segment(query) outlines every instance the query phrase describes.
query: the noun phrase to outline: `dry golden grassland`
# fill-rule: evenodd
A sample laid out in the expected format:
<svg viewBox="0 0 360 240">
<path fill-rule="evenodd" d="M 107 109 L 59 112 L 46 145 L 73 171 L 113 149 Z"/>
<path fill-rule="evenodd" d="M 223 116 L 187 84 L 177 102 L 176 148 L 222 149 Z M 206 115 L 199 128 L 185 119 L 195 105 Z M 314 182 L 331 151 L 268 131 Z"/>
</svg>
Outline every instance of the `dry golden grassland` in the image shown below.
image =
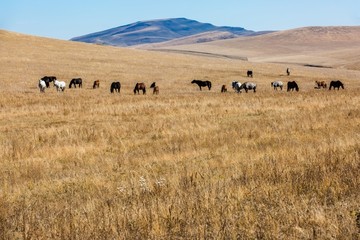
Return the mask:
<svg viewBox="0 0 360 240">
<path fill-rule="evenodd" d="M 149 52 L 65 42 L 0 32 L 1 49 L 0 99 L 0 239 L 358 239 L 360 228 L 356 218 L 359 211 L 360 187 L 360 84 L 358 71 L 310 68 L 291 66 L 292 74 L 291 79 L 284 74 L 287 66 L 231 60 Z M 53 87 L 42 94 L 37 87 L 38 79 L 45 75 L 55 75 L 68 82 L 73 77 L 83 77 L 84 88 L 68 89 L 58 94 Z M 232 80 L 246 81 L 246 69 L 253 69 L 258 92 L 235 94 L 230 85 Z M 132 89 L 136 81 L 144 81 L 148 86 L 155 80 L 160 87 L 160 95 L 133 95 Z M 341 79 L 345 84 L 345 91 L 314 90 L 314 80 Z M 272 80 L 297 80 L 300 86 L 300 92 L 273 91 L 269 85 Z M 190 83 L 193 78 L 212 80 L 214 89 L 201 91 Z M 116 79 L 122 83 L 121 93 L 110 94 L 109 85 Z M 92 89 L 92 81 L 100 79 L 100 89 Z M 220 93 L 221 84 L 227 84 L 229 93 Z"/>
</svg>

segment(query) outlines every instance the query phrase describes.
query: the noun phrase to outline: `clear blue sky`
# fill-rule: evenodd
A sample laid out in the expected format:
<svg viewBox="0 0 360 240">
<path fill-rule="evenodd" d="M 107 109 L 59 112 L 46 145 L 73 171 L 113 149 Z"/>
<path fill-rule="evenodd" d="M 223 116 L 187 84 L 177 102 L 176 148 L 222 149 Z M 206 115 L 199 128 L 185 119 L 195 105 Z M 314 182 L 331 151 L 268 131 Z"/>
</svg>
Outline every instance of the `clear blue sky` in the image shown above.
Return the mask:
<svg viewBox="0 0 360 240">
<path fill-rule="evenodd" d="M 306 26 L 349 26 L 360 25 L 360 0 L 301 0 L 297 1 L 289 0 L 223 0 L 219 1 L 207 0 L 130 0 L 126 1 L 120 0 L 90 0 L 86 1 L 68 0 L 0 0 L 0 29 L 40 36 L 62 39 L 66 39 L 139 21 L 156 19 L 184 17 L 202 22 L 211 23 L 218 26 L 235 26 L 257 31 L 264 30 L 283 30 Z"/>
</svg>

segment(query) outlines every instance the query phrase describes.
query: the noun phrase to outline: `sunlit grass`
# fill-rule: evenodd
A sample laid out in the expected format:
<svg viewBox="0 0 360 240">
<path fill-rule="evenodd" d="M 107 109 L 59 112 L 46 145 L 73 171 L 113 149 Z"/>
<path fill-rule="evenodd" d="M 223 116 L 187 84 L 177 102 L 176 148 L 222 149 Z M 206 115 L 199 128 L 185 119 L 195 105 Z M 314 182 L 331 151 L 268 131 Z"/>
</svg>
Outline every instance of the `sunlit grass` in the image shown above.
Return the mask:
<svg viewBox="0 0 360 240">
<path fill-rule="evenodd" d="M 354 71 L 294 67 L 292 79 L 299 82 L 301 92 L 272 91 L 270 82 L 279 78 L 286 82 L 286 76 L 281 76 L 286 66 L 194 57 L 97 47 L 42 40 L 44 48 L 31 41 L 33 49 L 18 43 L 18 48 L 27 53 L 39 48 L 25 65 L 21 60 L 22 53 L 0 62 L 7 68 L 0 76 L 0 238 L 5 239 L 213 239 L 354 239 L 360 237 L 356 219 L 359 209 L 360 131 L 359 90 L 358 73 Z M 36 88 L 38 77 L 51 73 L 67 80 L 74 75 L 84 77 L 84 89 L 66 89 L 64 93 L 57 93 L 53 87 L 42 94 Z M 248 80 L 243 75 L 249 67 L 256 73 L 253 79 L 259 86 L 257 93 L 237 94 L 231 91 L 230 82 L 236 79 L 243 81 Z M 314 81 L 318 79 L 328 80 L 336 77 L 344 81 L 346 89 L 338 91 L 314 90 Z M 160 94 L 155 96 L 151 94 L 134 96 L 132 92 L 133 84 L 142 79 L 148 86 L 155 80 L 160 87 Z M 193 78 L 203 78 L 213 81 L 213 90 L 199 92 L 197 86 L 189 84 Z M 121 94 L 109 94 L 110 82 L 119 79 L 122 83 Z M 95 78 L 101 80 L 100 89 L 92 90 L 92 82 Z M 221 94 L 220 90 L 221 84 L 228 84 L 229 93 Z M 50 66 L 52 70 L 48 72 L 42 69 Z"/>
</svg>

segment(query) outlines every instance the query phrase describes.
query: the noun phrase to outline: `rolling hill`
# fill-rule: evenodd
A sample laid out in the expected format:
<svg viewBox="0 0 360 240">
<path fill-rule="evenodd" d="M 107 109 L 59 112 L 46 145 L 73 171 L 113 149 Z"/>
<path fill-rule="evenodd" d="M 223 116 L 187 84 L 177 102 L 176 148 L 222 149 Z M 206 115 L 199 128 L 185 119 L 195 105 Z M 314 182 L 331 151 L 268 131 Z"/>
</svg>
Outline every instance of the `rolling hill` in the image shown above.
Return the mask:
<svg viewBox="0 0 360 240">
<path fill-rule="evenodd" d="M 76 41 L 106 45 L 119 46 L 123 47 L 130 46 L 153 43 L 164 42 L 193 35 L 217 32 L 227 33 L 219 38 L 215 38 L 210 39 L 213 40 L 243 36 L 253 35 L 258 33 L 239 27 L 225 27 L 227 26 L 220 27 L 207 23 L 202 23 L 197 21 L 184 18 L 173 18 L 169 19 L 165 19 L 146 21 L 141 21 L 126 25 L 78 37 L 71 38 L 72 41 Z"/>
<path fill-rule="evenodd" d="M 174 41 L 145 46 L 148 49 L 164 51 L 182 52 L 188 54 L 204 54 L 218 56 L 222 55 L 234 58 L 246 58 L 250 61 L 255 62 L 267 62 L 293 64 L 326 67 L 333 67 L 360 70 L 360 64 L 359 56 L 360 48 L 360 27 L 308 27 L 276 32 L 257 36 L 236 38 L 197 44 L 193 44 L 194 40 L 183 41 L 184 44 L 178 44 Z"/>
<path fill-rule="evenodd" d="M 360 239 L 357 219 L 359 215 L 360 119 L 360 71 L 294 66 L 290 77 L 285 74 L 287 64 L 257 63 L 209 55 L 199 56 L 88 44 L 37 37 L 0 30 L 0 233 L 1 239 L 260 239 Z M 39 78 L 45 75 L 54 75 L 68 83 L 72 77 L 83 78 L 83 87 L 57 92 L 53 86 L 41 94 L 37 86 Z M 249 68 L 255 72 L 252 80 L 258 85 L 257 92 L 235 93 L 231 88 L 232 80 L 249 81 L 246 72 Z M 138 80 L 150 85 L 154 80 L 160 88 L 160 94 L 133 95 L 133 87 Z M 275 91 L 270 84 L 273 80 L 298 81 L 300 92 Z M 314 89 L 314 81 L 319 80 L 328 82 L 336 77 L 345 83 L 345 90 Z M 191 79 L 207 79 L 213 82 L 210 92 L 191 83 Z M 222 53 L 231 43 L 213 43 L 211 50 Z M 110 84 L 115 81 L 121 81 L 121 93 L 110 93 Z M 290 46 L 279 53 L 291 55 L 295 52 Z M 252 45 L 260 54 L 271 50 Z M 100 79 L 100 88 L 92 89 L 92 82 Z M 220 93 L 221 85 L 228 85 L 228 92 Z M 339 49 L 339 53 L 347 58 L 350 54 Z M 234 49 L 239 48 L 238 43 L 234 41 Z M 312 46 L 322 48 L 321 42 Z"/>
</svg>

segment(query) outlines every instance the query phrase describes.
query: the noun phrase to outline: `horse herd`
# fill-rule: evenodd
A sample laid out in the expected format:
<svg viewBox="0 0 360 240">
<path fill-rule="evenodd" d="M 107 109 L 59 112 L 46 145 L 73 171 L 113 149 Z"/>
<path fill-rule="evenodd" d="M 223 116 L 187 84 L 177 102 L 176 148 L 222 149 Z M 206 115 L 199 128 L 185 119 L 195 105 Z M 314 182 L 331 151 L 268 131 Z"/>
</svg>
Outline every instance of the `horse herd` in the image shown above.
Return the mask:
<svg viewBox="0 0 360 240">
<path fill-rule="evenodd" d="M 45 89 L 50 87 L 50 83 L 53 82 L 54 88 L 55 86 L 58 92 L 62 92 L 66 89 L 66 84 L 64 81 L 60 81 L 54 76 L 45 76 L 39 80 L 38 86 L 41 92 L 45 92 Z M 246 94 L 249 90 L 253 90 L 255 93 L 257 88 L 257 83 L 246 81 L 248 82 L 241 83 L 237 81 L 233 81 L 231 85 L 234 90 L 238 93 L 245 89 Z M 205 80 L 192 80 L 190 84 L 197 84 L 201 92 L 202 87 L 207 87 L 210 91 L 212 87 L 211 81 Z M 146 86 L 144 82 L 139 82 L 135 84 L 134 91 L 133 89 L 134 94 L 140 94 L 140 90 L 144 94 L 146 94 Z M 344 89 L 344 84 L 340 80 L 330 81 L 329 90 L 334 89 Z M 112 82 L 110 86 L 110 92 L 112 93 L 116 92 L 120 94 L 121 84 L 118 80 L 117 82 Z M 299 91 L 299 87 L 296 81 L 287 81 L 287 91 Z M 82 78 L 75 78 L 70 81 L 69 88 L 76 87 L 82 88 Z M 279 87 L 282 91 L 285 84 L 281 81 L 275 81 L 271 82 L 271 86 L 274 90 L 278 90 Z M 327 85 L 325 81 L 315 81 L 315 89 L 327 88 Z M 156 85 L 156 82 L 153 82 L 150 86 L 150 88 L 153 88 L 153 94 L 159 94 L 159 86 Z M 100 81 L 96 79 L 93 83 L 93 89 L 100 88 Z M 250 70 L 247 71 L 247 76 L 252 78 L 254 73 Z M 227 92 L 227 88 L 226 85 L 222 85 L 221 92 Z M 287 73 L 289 74 L 289 69 L 287 69 Z"/>
<path fill-rule="evenodd" d="M 44 76 L 39 80 L 38 85 L 40 92 L 45 92 L 45 89 L 50 87 L 50 83 L 53 82 L 53 86 L 58 90 L 56 91 L 61 92 L 65 91 L 66 85 L 67 84 L 63 81 L 59 81 L 55 76 Z M 142 83 L 136 83 L 134 89 L 134 94 L 140 94 L 140 90 L 144 94 L 146 94 L 146 87 L 145 83 L 141 82 Z M 113 93 L 115 92 L 120 93 L 121 85 L 122 84 L 118 81 L 116 82 L 112 82 L 110 86 L 110 92 Z M 82 88 L 82 79 L 80 78 L 75 78 L 70 81 L 69 88 L 72 88 L 73 85 L 75 89 L 78 84 L 78 88 Z M 150 86 L 150 88 L 153 88 L 153 94 L 159 94 L 159 86 L 156 85 L 156 82 L 153 82 Z M 100 86 L 100 81 L 96 79 L 93 83 L 93 89 L 99 88 Z"/>
<path fill-rule="evenodd" d="M 253 92 L 256 92 L 257 84 L 253 82 L 247 82 L 241 83 L 237 81 L 233 81 L 232 83 L 232 87 L 236 92 L 240 93 L 244 89 L 246 93 L 250 90 L 253 90 Z M 211 90 L 212 83 L 210 81 L 194 80 L 190 83 L 194 83 L 198 85 L 201 91 L 203 86 L 204 87 L 208 87 L 209 90 Z M 340 88 L 344 89 L 344 84 L 339 80 L 334 80 L 336 81 L 331 81 L 330 84 L 329 90 L 333 89 L 337 89 L 339 90 Z M 287 91 L 299 91 L 299 87 L 296 81 L 288 81 L 287 84 Z M 281 91 L 282 90 L 285 84 L 281 81 L 273 81 L 275 82 L 271 82 L 271 87 L 273 87 L 276 91 L 279 87 Z M 315 89 L 326 88 L 327 88 L 327 84 L 323 81 L 319 82 L 320 81 L 315 81 L 316 86 Z M 222 93 L 227 92 L 227 88 L 226 85 L 222 85 L 221 90 Z"/>
</svg>

